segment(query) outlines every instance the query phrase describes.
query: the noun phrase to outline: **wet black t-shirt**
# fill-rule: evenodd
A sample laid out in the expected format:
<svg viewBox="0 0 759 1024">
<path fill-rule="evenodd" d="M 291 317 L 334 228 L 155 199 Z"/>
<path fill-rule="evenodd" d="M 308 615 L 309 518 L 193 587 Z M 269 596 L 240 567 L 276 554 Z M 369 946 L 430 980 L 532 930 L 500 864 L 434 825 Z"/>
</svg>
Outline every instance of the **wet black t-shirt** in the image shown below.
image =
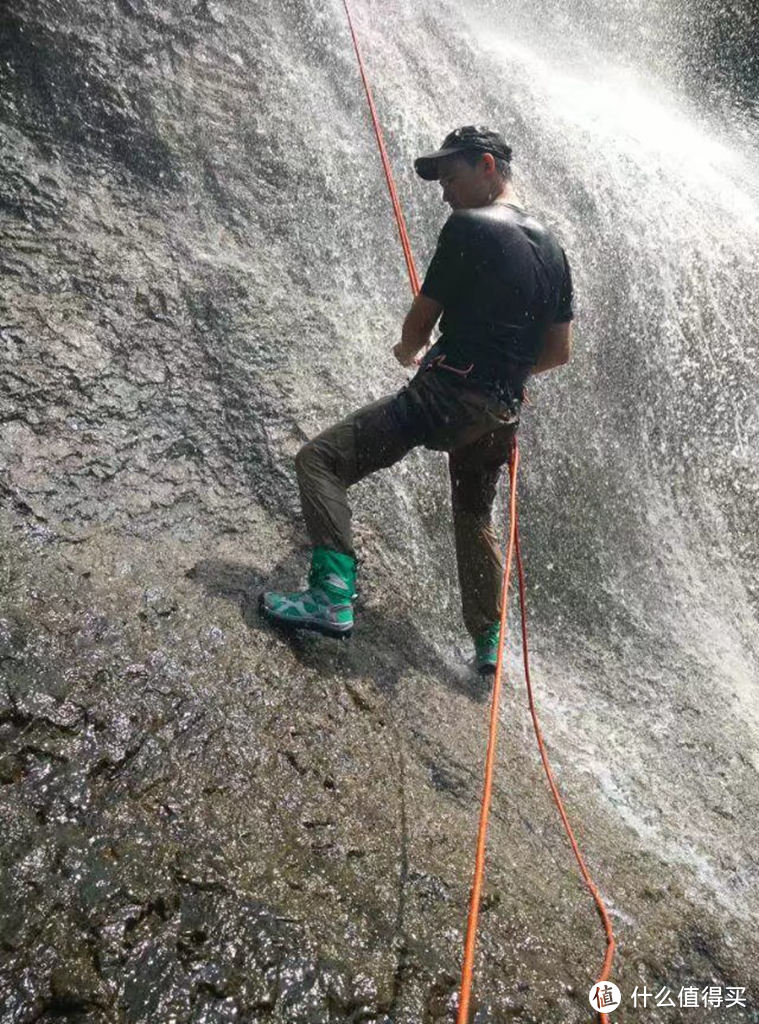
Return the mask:
<svg viewBox="0 0 759 1024">
<path fill-rule="evenodd" d="M 511 396 L 521 397 L 523 384 L 540 353 L 543 334 L 549 324 L 573 320 L 573 292 L 570 268 L 564 251 L 550 231 L 519 207 L 499 201 L 488 206 L 453 211 L 441 230 L 436 250 L 421 287 L 421 292 L 445 307 L 440 323 L 441 336 L 423 359 L 420 371 L 444 352 L 446 364 L 462 370 L 474 364 L 468 375 L 461 377 L 467 384 L 509 400 Z"/>
</svg>

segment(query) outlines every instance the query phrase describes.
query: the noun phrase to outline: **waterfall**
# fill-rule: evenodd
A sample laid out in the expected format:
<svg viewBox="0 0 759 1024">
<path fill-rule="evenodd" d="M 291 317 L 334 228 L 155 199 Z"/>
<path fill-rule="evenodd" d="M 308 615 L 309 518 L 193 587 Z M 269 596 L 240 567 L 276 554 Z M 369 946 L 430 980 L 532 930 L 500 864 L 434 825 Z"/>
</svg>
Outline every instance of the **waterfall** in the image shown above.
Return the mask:
<svg viewBox="0 0 759 1024">
<path fill-rule="evenodd" d="M 0 807 L 11 826 L 4 878 L 21 918 L 0 911 L 0 937 L 14 934 L 0 1016 L 103 1006 L 103 1021 L 256 1019 L 307 1021 L 308 1007 L 388 1024 L 449 1019 L 481 784 L 484 694 L 472 690 L 457 586 L 445 454 L 419 449 L 351 490 L 362 592 L 350 647 L 282 642 L 248 614 L 249 593 L 269 582 L 299 583 L 307 549 L 292 459 L 302 443 L 353 409 L 401 387 L 410 376 L 390 355 L 411 296 L 341 0 L 115 0 L 110 4 L 21 0 L 0 17 L 0 333 L 4 356 L 0 408 L 3 597 L 0 650 L 9 696 L 0 698 Z M 612 977 L 630 998 L 640 957 L 649 981 L 759 986 L 748 951 L 757 919 L 759 786 L 759 184 L 755 10 L 747 3 L 677 5 L 671 0 L 562 3 L 354 0 L 356 21 L 418 267 L 423 275 L 448 212 L 437 184 L 417 178 L 412 162 L 463 123 L 497 128 L 514 148 L 514 187 L 526 209 L 553 229 L 571 260 L 577 299 L 572 361 L 532 381 L 521 421 L 519 502 L 535 692 L 552 766 L 622 941 Z M 522 1002 L 526 1020 L 583 1021 L 603 936 L 576 878 L 542 780 L 526 715 L 513 591 L 494 818 L 489 839 L 490 902 L 476 987 L 484 1023 Z M 493 511 L 505 537 L 506 472 Z M 322 965 L 333 956 L 350 985 Z"/>
</svg>

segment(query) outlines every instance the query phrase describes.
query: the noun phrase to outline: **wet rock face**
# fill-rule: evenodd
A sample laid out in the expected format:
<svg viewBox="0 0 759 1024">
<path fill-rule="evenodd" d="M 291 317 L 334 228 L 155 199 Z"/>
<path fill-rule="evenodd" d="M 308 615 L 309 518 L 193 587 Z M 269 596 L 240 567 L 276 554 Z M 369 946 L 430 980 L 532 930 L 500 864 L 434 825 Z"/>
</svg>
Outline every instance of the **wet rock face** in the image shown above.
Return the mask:
<svg viewBox="0 0 759 1024">
<path fill-rule="evenodd" d="M 252 500 L 280 515 L 297 504 L 291 460 L 279 458 L 282 445 L 292 454 L 307 437 L 325 411 L 313 382 L 329 378 L 339 326 L 334 300 L 321 294 L 344 276 L 343 241 L 325 228 L 342 204 L 349 216 L 361 197 L 339 196 L 340 159 L 310 167 L 301 153 L 308 135 L 308 109 L 299 128 L 282 109 L 282 75 L 305 74 L 319 49 L 307 25 L 298 25 L 296 6 L 262 8 L 269 30 L 261 33 L 243 5 L 113 3 L 90 9 L 73 2 L 16 4 L 0 27 L 0 88 L 4 101 L 0 125 L 3 294 L 0 300 L 0 342 L 8 372 L 3 378 L 0 442 L 7 453 L 0 484 L 7 499 L 42 521 L 64 522 L 75 535 L 94 522 L 137 533 L 170 526 L 188 537 L 205 523 L 234 531 Z M 311 389 L 310 415 L 295 396 Z M 314 69 L 314 87 L 330 54 L 325 52 Z M 359 189 L 368 172 L 359 168 L 353 176 Z M 298 323 L 298 349 L 286 339 Z M 378 216 L 370 219 L 388 233 L 392 226 Z M 293 237 L 289 226 L 297 220 L 304 237 Z M 280 58 L 276 45 L 290 39 Z"/>
<path fill-rule="evenodd" d="M 249 1024 L 448 1024 L 454 1020 L 480 794 L 488 688 L 466 670 L 470 647 L 459 620 L 445 461 L 418 453 L 354 491 L 361 566 L 357 632 L 348 646 L 276 635 L 255 617 L 255 595 L 264 585 L 301 586 L 307 554 L 292 460 L 301 443 L 350 409 L 402 385 L 389 353 L 409 299 L 342 8 L 313 0 L 19 1 L 0 10 L 0 814 L 0 1023 Z M 703 650 L 718 630 L 681 597 L 713 580 L 680 543 L 679 509 L 658 507 L 670 592 L 644 574 L 652 534 L 634 531 L 635 494 L 615 422 L 626 410 L 616 399 L 600 411 L 590 445 L 587 408 L 573 401 L 576 429 L 553 430 L 547 401 L 531 439 L 551 472 L 527 460 L 527 550 L 550 743 L 612 912 L 619 953 L 613 976 L 628 994 L 637 983 L 744 985 L 758 997 L 751 920 L 756 908 L 757 773 L 750 688 L 736 647 L 725 652 L 730 696 Z M 476 971 L 475 1022 L 565 1024 L 588 1020 L 587 990 L 601 961 L 602 934 L 539 777 L 520 690 L 507 686 Z M 457 81 L 468 106 L 501 119 L 506 88 L 457 75 L 480 60 L 454 11 L 425 12 L 407 4 L 363 10 L 393 157 L 418 254 L 430 253 L 445 213 L 414 178 L 410 160 L 442 119 L 459 124 L 463 108 L 439 82 Z M 586 289 L 605 267 L 632 293 L 640 264 L 620 262 L 607 221 L 619 197 L 609 182 L 563 214 L 568 225 L 600 211 L 587 262 Z M 528 184 L 547 210 L 559 210 L 553 135 L 513 118 L 521 149 L 543 170 Z M 629 392 L 629 351 L 603 345 L 610 394 Z M 678 651 L 666 643 L 674 608 L 691 627 Z M 619 297 L 612 293 L 597 337 L 610 338 Z M 586 456 L 620 444 L 617 468 Z M 714 1008 L 716 1024 L 754 1018 Z M 681 1018 L 651 1010 L 654 1024 Z M 640 352 L 653 349 L 641 326 Z"/>
<path fill-rule="evenodd" d="M 180 667 L 158 651 L 118 669 L 120 684 L 114 687 L 118 655 L 137 650 L 105 616 L 86 614 L 73 627 L 70 646 L 41 625 L 62 627 L 65 616 L 40 601 L 36 621 L 17 615 L 0 620 L 0 646 L 4 676 L 0 721 L 4 841 L 0 933 L 3 957 L 0 1019 L 24 1021 L 56 1019 L 155 1021 L 193 1021 L 326 1019 L 327 1010 L 345 1020 L 362 1020 L 377 996 L 365 982 L 309 952 L 298 922 L 243 894 L 240 879 L 233 879 L 231 833 L 198 833 L 191 824 L 203 801 L 224 805 L 234 783 L 236 760 L 246 779 L 238 794 L 246 799 L 264 756 L 251 719 L 245 724 L 253 731 L 237 737 L 241 750 L 230 753 L 227 711 L 203 705 Z M 225 641 L 219 627 L 207 639 L 207 652 Z M 177 771 L 177 762 L 197 765 L 198 776 Z M 138 634 L 144 621 L 139 613 L 133 617 Z M 246 676 L 245 688 L 261 685 Z"/>
<path fill-rule="evenodd" d="M 62 842 L 58 849 L 59 906 L 77 906 L 76 921 L 57 915 L 58 928 L 45 928 L 44 943 L 27 945 L 34 966 L 24 972 L 24 984 L 2 1002 L 6 1020 L 37 1020 L 77 1014 L 88 1020 L 124 1019 L 142 1022 L 161 1020 L 206 1021 L 328 1019 L 327 1012 L 346 1020 L 367 1020 L 376 994 L 335 965 L 298 954 L 298 929 L 268 908 L 225 891 L 225 885 L 202 878 L 197 862 L 188 874 L 175 865 L 168 871 L 149 854 L 156 841 L 155 833 L 99 845 L 86 840 L 82 848 Z M 22 928 L 15 941 L 31 939 Z"/>
<path fill-rule="evenodd" d="M 121 80 L 114 78 L 114 55 L 98 30 L 103 26 L 90 23 L 88 32 L 81 32 L 81 13 L 76 4 L 21 4 L 4 16 L 0 38 L 0 58 L 4 70 L 0 74 L 0 88 L 8 105 L 7 125 L 21 131 L 37 144 L 44 159 L 66 158 L 91 172 L 94 166 L 122 167 L 149 185 L 169 185 L 177 183 L 169 149 L 158 133 L 148 95 L 139 85 L 139 51 L 122 53 L 121 70 L 126 72 Z M 123 63 L 131 57 L 135 62 L 127 71 Z"/>
<path fill-rule="evenodd" d="M 398 785 L 398 735 L 385 700 L 402 663 L 414 664 L 412 638 L 396 626 L 396 660 L 374 653 L 371 637 L 351 654 L 341 645 L 288 645 L 263 628 L 240 628 L 251 580 L 197 559 L 182 583 L 157 585 L 170 563 L 157 566 L 151 544 L 129 565 L 119 544 L 101 549 L 96 575 L 113 581 L 120 565 L 122 581 L 101 590 L 75 544 L 61 563 L 56 545 L 23 531 L 12 547 L 3 533 L 4 610 L 0 620 L 0 810 L 4 839 L 0 856 L 0 1021 L 273 1021 L 277 1022 L 449 1020 L 455 990 L 455 961 L 442 949 L 459 947 L 462 880 L 443 861 L 459 855 L 456 842 L 442 844 L 439 864 L 411 865 L 406 804 L 425 798 L 427 786 L 403 775 Z M 428 743 L 421 763 L 432 794 L 440 791 L 440 752 Z M 462 809 L 476 790 L 476 777 L 461 764 L 453 764 Z M 482 1003 L 478 1020 L 507 1020 Z M 388 800 L 401 805 L 401 828 Z M 210 590 L 228 596 L 206 605 Z M 489 893 L 483 913 L 499 901 Z M 373 657 L 374 681 L 364 674 Z M 215 603 L 214 622 L 204 621 Z"/>
<path fill-rule="evenodd" d="M 60 544 L 3 514 L 0 570 L 4 582 L 0 621 L 0 892 L 0 1020 L 116 1022 L 350 1022 L 448 1024 L 454 1021 L 481 772 L 486 690 L 425 643 L 411 616 L 388 621 L 362 603 L 363 629 L 350 645 L 303 637 L 286 640 L 255 621 L 254 596 L 264 577 L 238 558 L 239 536 L 210 558 L 208 546 L 105 537 L 77 544 Z M 587 1020 L 585 981 L 597 960 L 601 929 L 546 802 L 531 737 L 512 725 L 523 712 L 521 694 L 508 690 L 488 848 L 491 852 L 482 904 L 474 1019 L 483 1024 L 523 1020 L 564 1024 Z M 628 993 L 643 976 L 662 985 L 753 984 L 749 945 L 738 944 L 744 925 L 698 897 L 693 877 L 645 851 L 550 750 L 560 784 L 584 796 L 581 820 L 597 855 L 614 864 L 610 909 L 619 948 L 615 977 Z M 275 533 L 263 529 L 243 536 L 243 547 L 276 546 Z M 393 584 L 375 564 L 375 587 L 386 595 Z M 739 783 L 749 793 L 756 776 L 747 762 Z M 752 1018 L 714 1009 L 719 1024 Z"/>
</svg>

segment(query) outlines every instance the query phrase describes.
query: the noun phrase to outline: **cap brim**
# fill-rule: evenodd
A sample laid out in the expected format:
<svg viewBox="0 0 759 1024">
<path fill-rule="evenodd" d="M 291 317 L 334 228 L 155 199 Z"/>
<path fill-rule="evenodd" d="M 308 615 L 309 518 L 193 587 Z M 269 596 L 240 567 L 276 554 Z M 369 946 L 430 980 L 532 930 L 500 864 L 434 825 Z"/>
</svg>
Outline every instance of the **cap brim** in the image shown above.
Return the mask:
<svg viewBox="0 0 759 1024">
<path fill-rule="evenodd" d="M 444 157 L 461 153 L 463 149 L 455 148 L 446 148 L 431 154 L 425 155 L 415 159 L 414 166 L 416 173 L 425 180 L 437 180 L 439 176 L 438 171 L 438 161 Z"/>
</svg>

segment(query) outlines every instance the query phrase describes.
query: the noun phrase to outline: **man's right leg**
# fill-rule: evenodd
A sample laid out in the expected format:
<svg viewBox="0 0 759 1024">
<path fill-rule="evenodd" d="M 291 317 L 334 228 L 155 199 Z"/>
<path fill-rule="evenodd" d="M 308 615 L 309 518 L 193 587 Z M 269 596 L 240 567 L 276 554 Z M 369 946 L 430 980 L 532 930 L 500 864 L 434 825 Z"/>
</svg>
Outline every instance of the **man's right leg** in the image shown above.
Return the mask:
<svg viewBox="0 0 759 1024">
<path fill-rule="evenodd" d="M 352 603 L 356 578 L 356 559 L 351 530 L 351 512 L 347 498 L 347 488 L 370 473 L 394 464 L 423 440 L 429 428 L 422 401 L 413 388 L 404 387 L 399 391 L 362 407 L 307 442 L 296 455 L 296 469 L 305 521 L 314 547 L 307 591 L 286 594 L 272 591 L 262 593 L 259 605 L 265 615 L 283 625 L 303 627 L 338 636 L 349 636 L 353 626 Z"/>
<path fill-rule="evenodd" d="M 369 474 L 397 463 L 425 438 L 425 419 L 423 407 L 417 394 L 411 387 L 403 389 L 362 407 L 307 442 L 297 453 L 295 462 L 304 516 L 312 544 L 328 547 L 355 556 L 352 539 L 351 512 L 347 498 L 347 488 Z"/>
<path fill-rule="evenodd" d="M 303 512 L 310 538 L 315 546 L 323 546 L 354 556 L 351 525 L 352 515 L 347 497 L 347 487 L 373 472 L 395 464 L 420 442 L 420 409 L 413 393 L 404 389 L 362 407 L 308 441 L 297 453 L 295 463 Z"/>
</svg>

